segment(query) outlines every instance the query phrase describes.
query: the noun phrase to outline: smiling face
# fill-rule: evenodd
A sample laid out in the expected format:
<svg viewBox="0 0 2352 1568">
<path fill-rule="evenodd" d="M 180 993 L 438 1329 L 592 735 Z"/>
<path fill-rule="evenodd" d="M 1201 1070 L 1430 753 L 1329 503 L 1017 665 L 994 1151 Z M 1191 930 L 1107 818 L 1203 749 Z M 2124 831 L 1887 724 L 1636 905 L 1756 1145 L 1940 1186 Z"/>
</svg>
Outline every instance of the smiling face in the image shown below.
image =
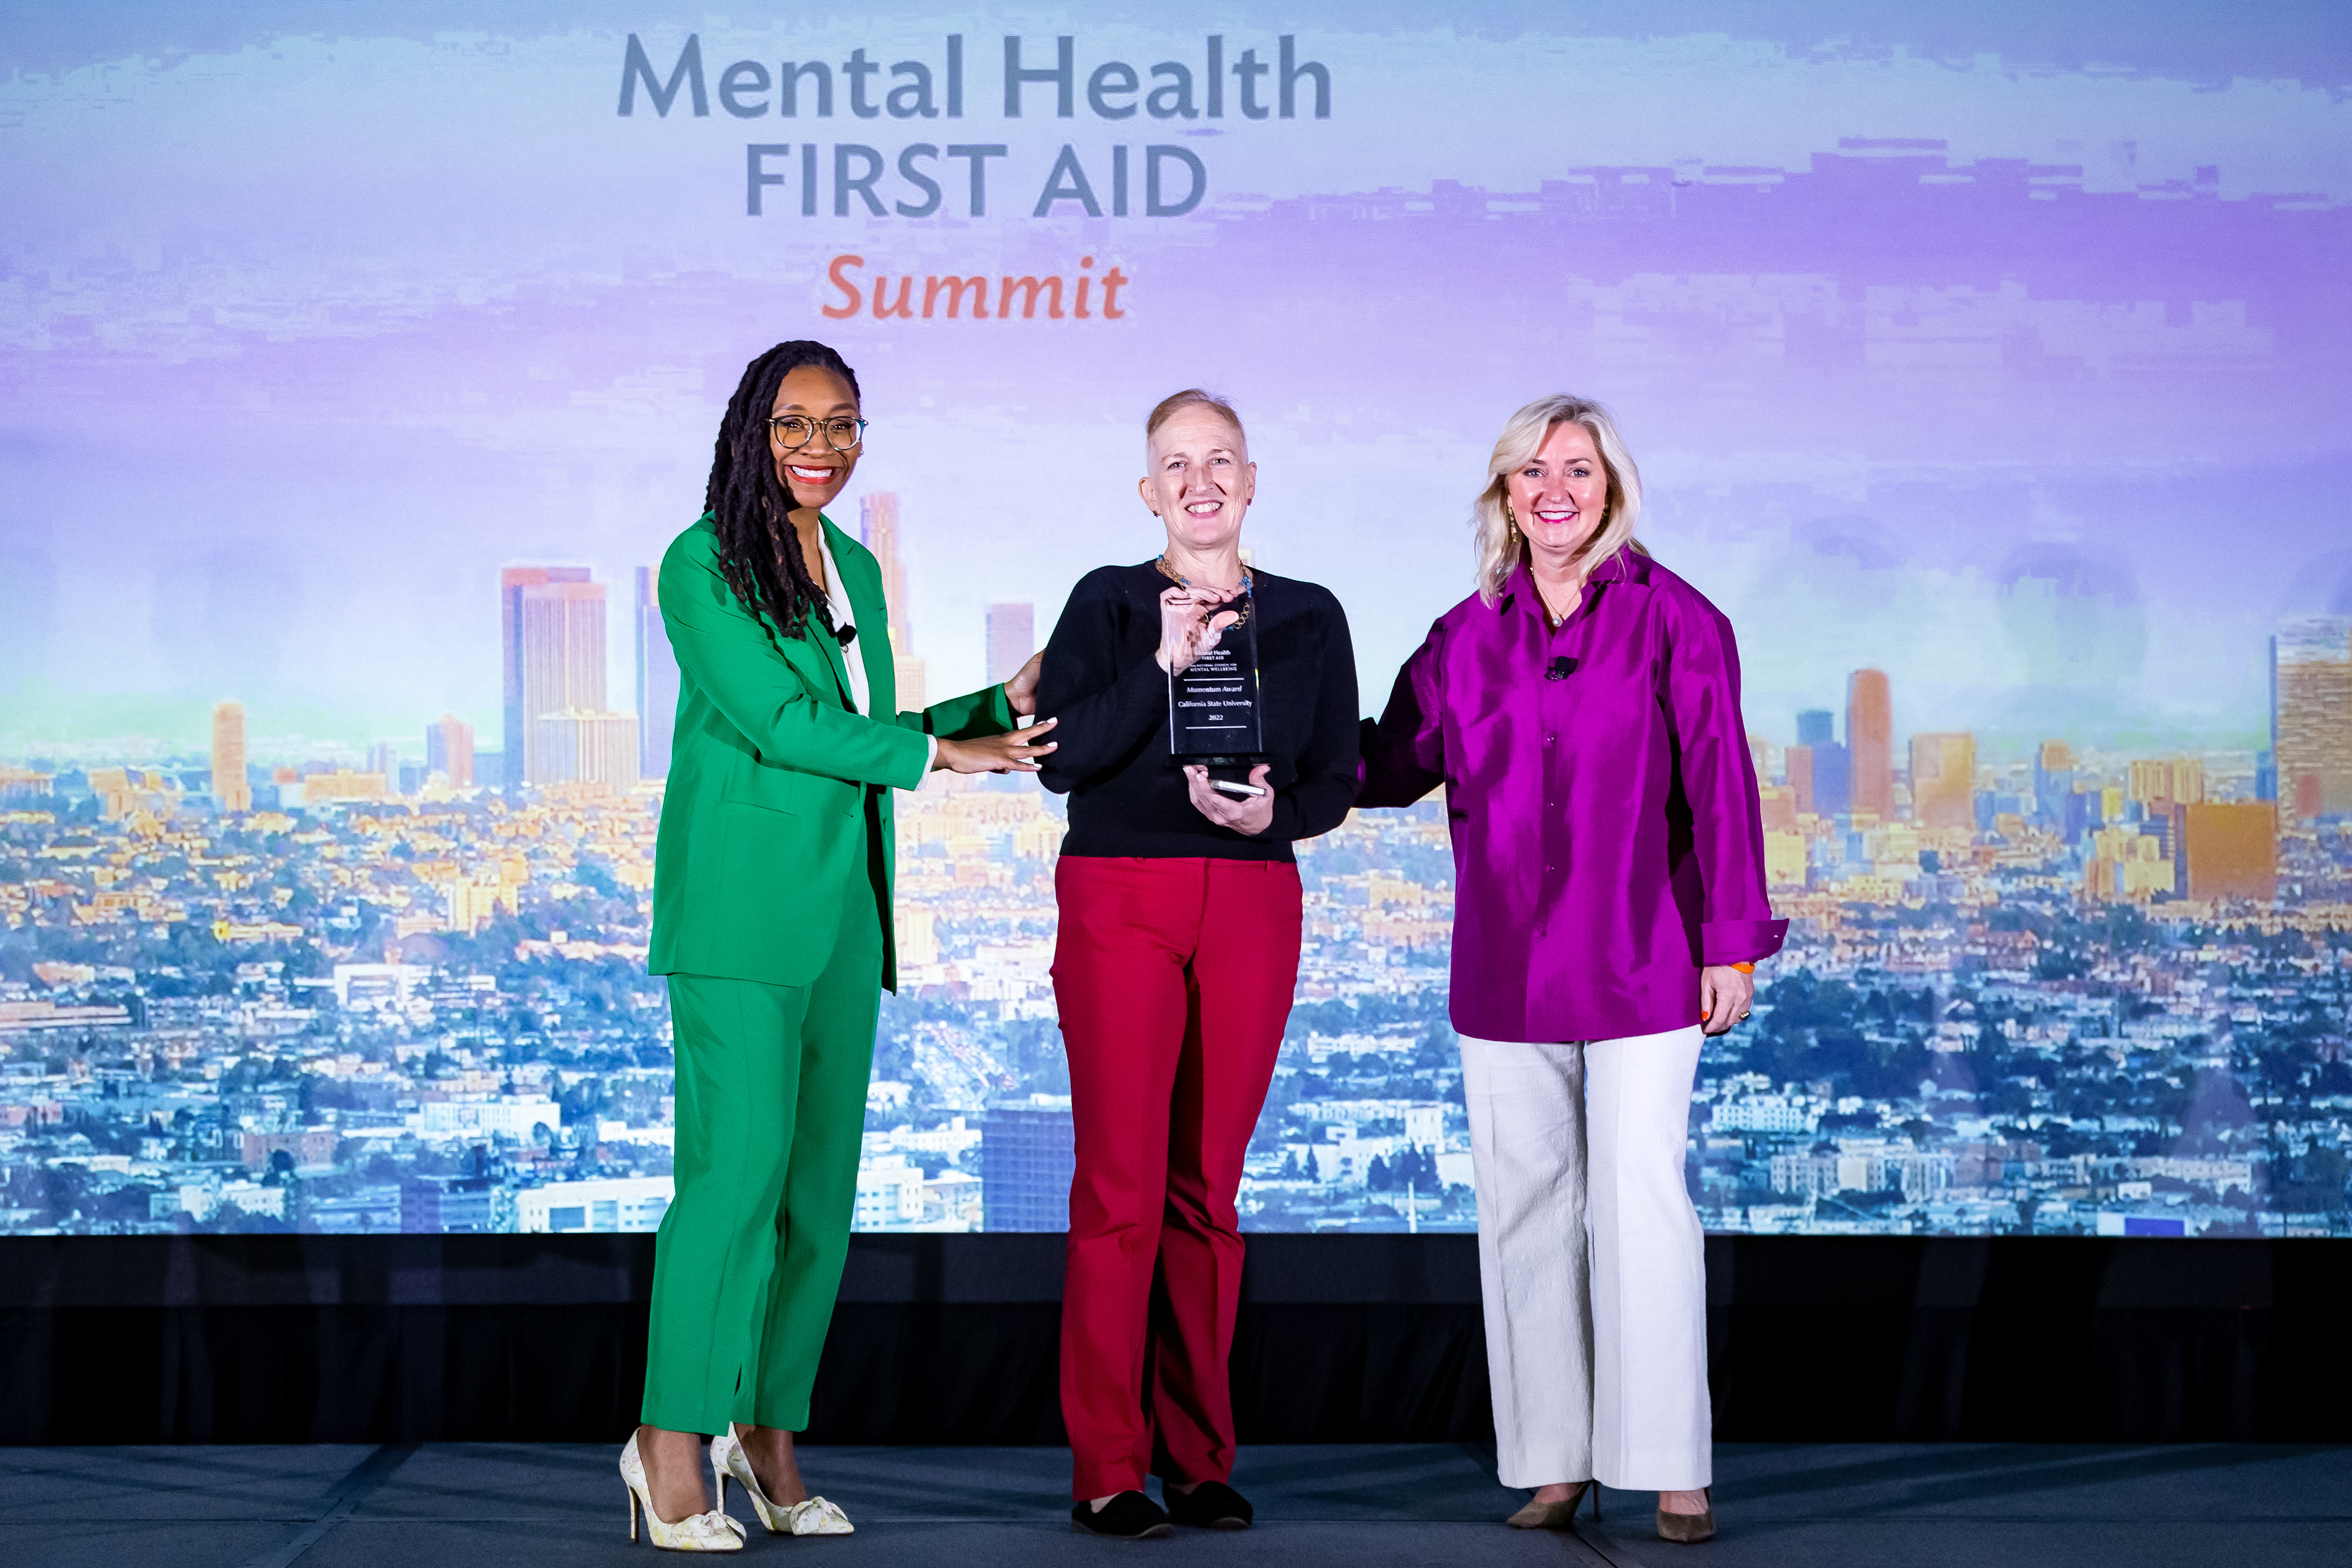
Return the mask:
<svg viewBox="0 0 2352 1568">
<path fill-rule="evenodd" d="M 1255 491 L 1255 465 L 1249 461 L 1244 436 L 1216 408 L 1197 404 L 1183 408 L 1162 423 L 1148 442 L 1148 471 L 1139 486 L 1144 503 L 1164 522 L 1171 544 L 1196 553 L 1214 551 L 1233 545 Z"/>
<path fill-rule="evenodd" d="M 772 423 L 769 429 L 770 450 L 776 463 L 779 480 L 793 497 L 796 509 L 820 508 L 831 503 L 854 472 L 862 446 L 845 453 L 834 451 L 821 428 L 798 448 L 787 451 L 783 435 Z M 771 412 L 772 418 L 797 415 L 817 422 L 860 416 L 852 389 L 835 372 L 819 365 L 803 365 L 788 372 L 781 382 Z"/>
<path fill-rule="evenodd" d="M 1506 494 L 1520 532 L 1538 553 L 1563 563 L 1601 529 L 1604 520 L 1609 486 L 1608 475 L 1589 429 L 1575 422 L 1562 422 L 1553 426 L 1534 455 L 1507 477 Z"/>
</svg>

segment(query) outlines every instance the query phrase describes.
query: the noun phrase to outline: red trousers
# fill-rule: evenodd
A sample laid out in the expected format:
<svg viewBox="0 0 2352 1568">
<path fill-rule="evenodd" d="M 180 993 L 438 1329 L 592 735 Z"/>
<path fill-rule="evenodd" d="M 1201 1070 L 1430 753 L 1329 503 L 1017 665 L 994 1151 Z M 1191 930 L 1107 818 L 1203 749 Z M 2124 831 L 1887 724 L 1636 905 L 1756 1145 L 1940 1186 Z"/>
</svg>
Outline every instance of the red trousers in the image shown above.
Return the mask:
<svg viewBox="0 0 2352 1568">
<path fill-rule="evenodd" d="M 1063 857 L 1055 872 L 1060 920 L 1053 977 L 1072 1082 L 1076 1144 L 1061 1338 L 1061 1400 L 1074 1458 L 1074 1497 L 1084 1499 L 1141 1489 L 1148 1472 L 1183 1483 L 1229 1478 L 1234 1455 L 1228 1366 L 1244 1255 L 1234 1202 L 1248 1144 L 1269 1086 L 1295 990 L 1301 934 L 1301 885 L 1295 864 L 1222 860 Z"/>
</svg>

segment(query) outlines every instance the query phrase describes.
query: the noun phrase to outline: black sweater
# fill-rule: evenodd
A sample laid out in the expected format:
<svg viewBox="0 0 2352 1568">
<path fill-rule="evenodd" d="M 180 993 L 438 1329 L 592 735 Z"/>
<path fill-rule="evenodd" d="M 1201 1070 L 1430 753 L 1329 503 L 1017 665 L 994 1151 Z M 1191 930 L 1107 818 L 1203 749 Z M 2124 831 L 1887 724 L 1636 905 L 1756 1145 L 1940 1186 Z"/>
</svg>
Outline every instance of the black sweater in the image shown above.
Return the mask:
<svg viewBox="0 0 2352 1568">
<path fill-rule="evenodd" d="M 1359 755 L 1356 672 L 1346 617 L 1335 596 L 1319 585 L 1254 572 L 1264 750 L 1276 794 L 1271 827 L 1254 839 L 1212 822 L 1194 807 L 1170 745 L 1169 678 L 1154 660 L 1160 641 L 1160 594 L 1171 584 L 1152 563 L 1097 569 L 1078 582 L 1047 643 L 1037 696 L 1037 716 L 1059 719 L 1040 777 L 1045 788 L 1071 797 L 1063 854 L 1091 857 L 1214 858 L 1291 862 L 1293 841 L 1326 833 L 1344 821 L 1357 791 Z"/>
</svg>

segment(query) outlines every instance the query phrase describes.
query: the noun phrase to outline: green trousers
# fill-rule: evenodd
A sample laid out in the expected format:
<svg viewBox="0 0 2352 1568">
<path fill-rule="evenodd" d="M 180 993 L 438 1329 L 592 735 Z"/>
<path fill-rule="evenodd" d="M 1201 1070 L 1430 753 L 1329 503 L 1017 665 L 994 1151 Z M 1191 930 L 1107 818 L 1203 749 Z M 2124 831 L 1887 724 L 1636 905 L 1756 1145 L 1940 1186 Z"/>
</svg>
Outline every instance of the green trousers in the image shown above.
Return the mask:
<svg viewBox="0 0 2352 1568">
<path fill-rule="evenodd" d="M 848 899 L 831 961 L 812 985 L 794 987 L 678 974 L 668 977 L 676 1058 L 676 1194 L 657 1235 L 643 1422 L 664 1429 L 716 1435 L 734 1421 L 800 1431 L 807 1425 L 811 1390 L 846 1256 L 877 1016 L 883 948 L 876 902 Z"/>
</svg>

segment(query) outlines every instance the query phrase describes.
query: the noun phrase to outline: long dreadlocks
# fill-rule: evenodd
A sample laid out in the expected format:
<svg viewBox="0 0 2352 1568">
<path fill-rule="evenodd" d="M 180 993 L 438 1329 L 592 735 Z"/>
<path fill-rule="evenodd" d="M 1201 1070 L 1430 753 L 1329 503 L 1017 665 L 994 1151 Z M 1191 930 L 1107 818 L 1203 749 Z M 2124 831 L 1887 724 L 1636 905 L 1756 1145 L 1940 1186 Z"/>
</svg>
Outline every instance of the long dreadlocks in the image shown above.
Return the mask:
<svg viewBox="0 0 2352 1568">
<path fill-rule="evenodd" d="M 714 516 L 721 574 L 740 602 L 760 621 L 772 645 L 779 632 L 787 636 L 800 636 L 813 613 L 831 631 L 823 592 L 816 587 L 788 513 L 797 505 L 781 477 L 769 444 L 768 423 L 781 382 L 795 368 L 819 365 L 843 379 L 856 399 L 859 394 L 855 374 L 834 349 L 810 340 L 781 342 L 751 362 L 730 401 L 715 444 L 714 459 L 706 493 L 706 508 Z"/>
</svg>

